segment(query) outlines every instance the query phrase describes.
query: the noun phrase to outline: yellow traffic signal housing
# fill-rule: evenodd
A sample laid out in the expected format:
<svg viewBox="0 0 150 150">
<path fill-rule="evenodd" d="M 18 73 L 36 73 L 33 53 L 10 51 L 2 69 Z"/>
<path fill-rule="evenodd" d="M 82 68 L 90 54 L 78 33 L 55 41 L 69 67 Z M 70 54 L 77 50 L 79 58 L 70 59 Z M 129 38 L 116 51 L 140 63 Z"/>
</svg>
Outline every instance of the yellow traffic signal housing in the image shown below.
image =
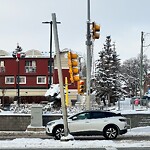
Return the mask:
<svg viewBox="0 0 150 150">
<path fill-rule="evenodd" d="M 78 83 L 78 94 L 84 94 L 85 90 L 85 81 L 83 80 L 79 80 Z"/>
<path fill-rule="evenodd" d="M 100 34 L 96 32 L 99 32 L 100 30 L 100 25 L 99 25 L 94 22 L 92 24 L 92 37 L 95 41 L 95 39 L 99 39 L 100 38 Z"/>
<path fill-rule="evenodd" d="M 79 73 L 78 65 L 78 61 L 77 58 L 78 60 L 78 55 L 74 53 L 70 52 L 68 52 L 68 61 L 69 69 L 70 79 L 71 83 L 75 83 L 73 82 L 78 81 L 80 80 Z"/>
</svg>

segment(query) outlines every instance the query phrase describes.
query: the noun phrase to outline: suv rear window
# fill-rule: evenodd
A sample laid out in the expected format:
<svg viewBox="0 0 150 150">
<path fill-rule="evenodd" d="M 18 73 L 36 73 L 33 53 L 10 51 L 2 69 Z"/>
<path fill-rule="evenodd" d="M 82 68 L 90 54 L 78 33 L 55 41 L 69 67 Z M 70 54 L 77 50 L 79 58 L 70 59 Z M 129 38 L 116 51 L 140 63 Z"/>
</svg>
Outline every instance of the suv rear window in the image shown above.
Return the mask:
<svg viewBox="0 0 150 150">
<path fill-rule="evenodd" d="M 103 112 L 92 112 L 91 115 L 91 119 L 104 118 L 105 118 L 105 113 Z"/>
<path fill-rule="evenodd" d="M 121 114 L 119 112 L 118 114 L 111 112 L 105 112 L 105 116 L 108 117 L 121 116 Z"/>
<path fill-rule="evenodd" d="M 121 114 L 117 114 L 112 112 L 92 112 L 91 115 L 91 119 L 103 118 L 108 117 L 121 116 Z"/>
</svg>

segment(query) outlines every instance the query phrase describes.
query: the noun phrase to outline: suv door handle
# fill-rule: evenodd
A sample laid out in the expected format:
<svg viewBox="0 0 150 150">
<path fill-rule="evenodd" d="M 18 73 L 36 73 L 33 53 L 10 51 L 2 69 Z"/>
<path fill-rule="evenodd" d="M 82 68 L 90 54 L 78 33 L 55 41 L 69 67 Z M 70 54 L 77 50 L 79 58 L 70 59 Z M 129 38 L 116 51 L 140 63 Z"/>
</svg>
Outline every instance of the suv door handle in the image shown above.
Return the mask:
<svg viewBox="0 0 150 150">
<path fill-rule="evenodd" d="M 84 122 L 87 123 L 89 123 L 89 121 Z"/>
</svg>

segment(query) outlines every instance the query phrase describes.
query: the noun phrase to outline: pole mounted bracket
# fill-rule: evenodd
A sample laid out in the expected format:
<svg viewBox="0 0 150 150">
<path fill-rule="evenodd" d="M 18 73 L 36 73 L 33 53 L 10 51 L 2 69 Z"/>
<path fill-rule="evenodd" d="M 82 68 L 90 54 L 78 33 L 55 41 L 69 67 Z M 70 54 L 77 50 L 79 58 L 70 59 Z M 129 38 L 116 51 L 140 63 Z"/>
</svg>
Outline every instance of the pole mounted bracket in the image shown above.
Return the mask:
<svg viewBox="0 0 150 150">
<path fill-rule="evenodd" d="M 92 41 L 86 41 L 86 45 L 89 46 L 93 45 L 92 44 Z"/>
</svg>

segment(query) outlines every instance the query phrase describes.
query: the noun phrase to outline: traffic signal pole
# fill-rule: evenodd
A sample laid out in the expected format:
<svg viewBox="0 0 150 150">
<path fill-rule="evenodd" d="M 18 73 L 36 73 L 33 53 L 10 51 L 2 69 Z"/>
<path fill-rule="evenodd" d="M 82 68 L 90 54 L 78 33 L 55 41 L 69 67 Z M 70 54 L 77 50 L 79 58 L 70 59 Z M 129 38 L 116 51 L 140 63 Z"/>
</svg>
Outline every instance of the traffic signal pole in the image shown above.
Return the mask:
<svg viewBox="0 0 150 150">
<path fill-rule="evenodd" d="M 92 43 L 91 39 L 90 26 L 90 0 L 87 0 L 87 15 L 88 13 L 87 18 L 87 37 L 86 35 L 87 39 L 86 43 L 87 47 L 87 62 L 86 77 L 86 110 L 90 110 L 91 109 L 90 104 L 90 97 L 91 99 L 90 94 L 90 85 L 91 81 L 90 83 L 91 75 L 91 47 Z"/>
<path fill-rule="evenodd" d="M 67 112 L 65 102 L 65 97 L 63 84 L 62 71 L 61 66 L 60 51 L 58 37 L 57 27 L 56 20 L 56 14 L 54 13 L 52 13 L 53 28 L 54 36 L 55 45 L 56 53 L 56 58 L 58 70 L 58 74 L 60 89 L 61 100 L 62 110 L 63 115 L 64 129 L 64 136 L 67 137 L 68 135 L 68 129 L 67 116 Z"/>
<path fill-rule="evenodd" d="M 141 32 L 141 47 L 140 60 L 140 100 L 142 99 L 143 93 L 143 89 L 144 91 L 143 86 L 143 40 L 144 42 L 143 32 Z"/>
</svg>

